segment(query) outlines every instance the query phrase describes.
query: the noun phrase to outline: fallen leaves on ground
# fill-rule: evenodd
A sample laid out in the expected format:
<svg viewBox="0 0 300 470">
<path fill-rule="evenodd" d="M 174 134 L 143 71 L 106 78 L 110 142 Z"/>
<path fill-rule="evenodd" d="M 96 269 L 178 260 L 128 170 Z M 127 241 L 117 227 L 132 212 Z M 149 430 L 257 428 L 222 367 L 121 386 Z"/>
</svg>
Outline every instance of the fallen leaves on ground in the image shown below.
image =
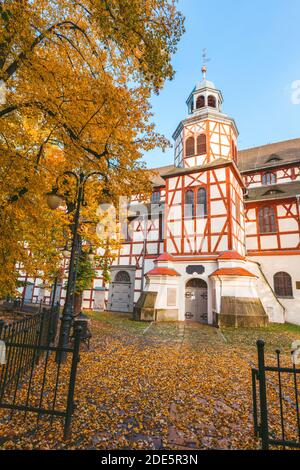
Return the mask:
<svg viewBox="0 0 300 470">
<path fill-rule="evenodd" d="M 253 435 L 251 372 L 251 364 L 256 364 L 256 352 L 254 347 L 243 346 L 242 339 L 228 344 L 216 329 L 195 324 L 175 324 L 153 325 L 149 328 L 134 328 L 134 323 L 123 316 L 117 325 L 107 320 L 108 316 L 102 320 L 92 319 L 93 338 L 90 352 L 82 348 L 78 369 L 75 398 L 76 404 L 72 427 L 72 435 L 69 440 L 63 441 L 62 420 L 56 417 L 53 424 L 49 426 L 49 418 L 41 418 L 37 429 L 34 415 L 30 414 L 24 423 L 24 413 L 15 413 L 10 421 L 6 413 L 3 409 L 0 413 L 0 449 L 194 449 L 259 449 L 259 442 Z M 54 378 L 54 368 L 49 360 L 48 383 Z M 62 388 L 67 386 L 67 365 Z M 277 392 L 275 388 L 272 392 L 275 398 Z M 284 338 L 289 342 L 289 335 Z"/>
</svg>

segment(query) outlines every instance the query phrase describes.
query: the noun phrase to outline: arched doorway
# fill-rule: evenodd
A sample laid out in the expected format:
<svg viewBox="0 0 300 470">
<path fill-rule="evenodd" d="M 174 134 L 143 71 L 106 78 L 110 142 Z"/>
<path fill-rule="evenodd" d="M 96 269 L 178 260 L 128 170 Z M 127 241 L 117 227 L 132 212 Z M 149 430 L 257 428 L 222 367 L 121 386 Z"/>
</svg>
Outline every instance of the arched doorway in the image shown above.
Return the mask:
<svg viewBox="0 0 300 470">
<path fill-rule="evenodd" d="M 116 274 L 111 285 L 111 291 L 110 296 L 109 309 L 113 311 L 126 312 L 132 312 L 133 308 L 133 295 L 131 278 L 128 272 L 124 270 L 119 270 Z"/>
<path fill-rule="evenodd" d="M 186 284 L 185 291 L 185 319 L 188 321 L 196 321 L 207 324 L 208 318 L 207 311 L 208 307 L 207 300 L 208 297 L 207 292 L 207 283 L 201 279 L 194 278 L 189 280 Z"/>
</svg>

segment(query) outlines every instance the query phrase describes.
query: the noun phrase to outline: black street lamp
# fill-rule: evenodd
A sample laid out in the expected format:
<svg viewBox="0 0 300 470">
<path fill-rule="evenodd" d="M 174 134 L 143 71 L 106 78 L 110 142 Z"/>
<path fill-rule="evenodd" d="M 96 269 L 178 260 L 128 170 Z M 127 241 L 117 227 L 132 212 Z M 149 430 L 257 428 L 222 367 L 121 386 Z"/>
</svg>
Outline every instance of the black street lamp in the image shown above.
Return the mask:
<svg viewBox="0 0 300 470">
<path fill-rule="evenodd" d="M 80 244 L 80 237 L 78 233 L 81 206 L 85 204 L 84 195 L 85 183 L 90 177 L 98 175 L 103 177 L 104 175 L 99 172 L 94 172 L 87 174 L 80 172 L 78 176 L 74 171 L 66 171 L 57 178 L 55 187 L 46 195 L 49 208 L 53 210 L 57 209 L 65 200 L 69 206 L 70 211 L 74 211 L 74 216 L 72 226 L 72 241 L 69 265 L 68 277 L 65 302 L 62 314 L 58 348 L 67 348 L 69 341 L 71 327 L 73 318 L 74 306 L 74 296 L 76 280 L 76 266 L 78 261 Z M 76 181 L 76 201 L 68 201 L 67 197 L 59 194 L 58 189 L 58 183 L 60 178 L 65 176 L 72 176 Z M 66 352 L 60 352 L 57 358 L 58 361 L 65 362 L 67 356 Z"/>
</svg>

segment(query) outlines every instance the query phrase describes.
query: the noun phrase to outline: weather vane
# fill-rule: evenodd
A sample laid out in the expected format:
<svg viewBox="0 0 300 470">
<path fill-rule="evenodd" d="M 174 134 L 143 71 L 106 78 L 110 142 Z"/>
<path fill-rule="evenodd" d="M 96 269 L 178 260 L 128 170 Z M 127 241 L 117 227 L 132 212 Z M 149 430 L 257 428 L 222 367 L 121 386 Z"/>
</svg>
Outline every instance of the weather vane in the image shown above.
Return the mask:
<svg viewBox="0 0 300 470">
<path fill-rule="evenodd" d="M 205 81 L 206 77 L 206 73 L 207 69 L 206 65 L 211 59 L 207 57 L 207 48 L 204 48 L 202 51 L 202 60 L 203 64 L 202 68 L 203 78 Z"/>
</svg>

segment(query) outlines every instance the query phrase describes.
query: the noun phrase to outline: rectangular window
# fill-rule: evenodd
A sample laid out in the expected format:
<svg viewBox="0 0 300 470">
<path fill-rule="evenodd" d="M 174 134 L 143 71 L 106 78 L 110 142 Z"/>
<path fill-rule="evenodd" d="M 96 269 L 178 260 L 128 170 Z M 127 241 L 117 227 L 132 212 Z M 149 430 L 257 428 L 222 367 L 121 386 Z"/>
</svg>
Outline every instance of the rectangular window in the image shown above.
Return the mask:
<svg viewBox="0 0 300 470">
<path fill-rule="evenodd" d="M 277 227 L 275 213 L 274 208 L 271 206 L 264 206 L 266 207 L 261 207 L 258 212 L 259 224 L 259 232 L 262 233 L 276 233 L 277 231 Z"/>
<path fill-rule="evenodd" d="M 160 191 L 154 191 L 152 194 L 151 199 L 151 203 L 155 204 L 160 202 Z"/>
</svg>

